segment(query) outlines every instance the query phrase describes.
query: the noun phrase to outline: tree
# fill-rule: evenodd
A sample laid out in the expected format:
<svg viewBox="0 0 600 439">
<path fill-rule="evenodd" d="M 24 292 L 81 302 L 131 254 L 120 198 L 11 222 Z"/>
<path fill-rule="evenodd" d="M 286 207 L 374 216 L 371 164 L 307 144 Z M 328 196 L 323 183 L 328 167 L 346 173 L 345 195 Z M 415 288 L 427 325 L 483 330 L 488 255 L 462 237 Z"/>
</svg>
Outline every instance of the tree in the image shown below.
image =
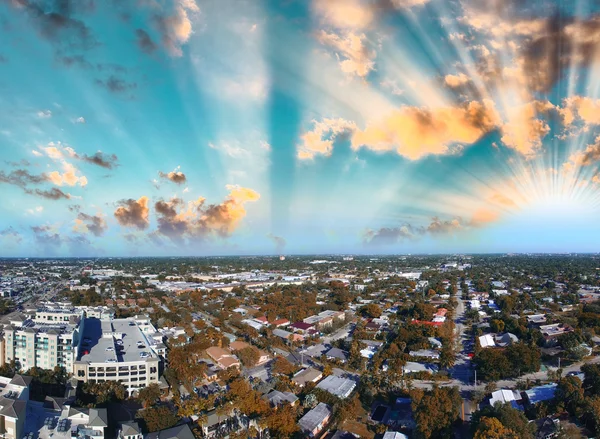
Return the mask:
<svg viewBox="0 0 600 439">
<path fill-rule="evenodd" d="M 478 426 L 475 434 L 473 439 L 519 439 L 516 433 L 504 427 L 500 421 L 496 418 L 482 417 Z"/>
<path fill-rule="evenodd" d="M 137 417 L 141 419 L 145 427 L 146 432 L 149 433 L 169 428 L 177 424 L 178 419 L 174 412 L 168 406 L 157 406 L 155 407 L 147 408 L 138 412 Z"/>
<path fill-rule="evenodd" d="M 492 319 L 490 322 L 490 329 L 494 332 L 503 332 L 504 330 L 505 325 L 503 321 L 498 319 Z"/>
<path fill-rule="evenodd" d="M 381 309 L 377 304 L 371 303 L 364 306 L 360 309 L 361 314 L 365 317 L 375 318 L 379 318 L 382 314 L 382 310 Z"/>
<path fill-rule="evenodd" d="M 271 411 L 269 415 L 266 417 L 266 421 L 271 437 L 278 439 L 284 439 L 292 437 L 299 429 L 296 420 L 297 416 L 296 409 L 289 404 L 283 404 L 275 411 Z"/>
<path fill-rule="evenodd" d="M 584 401 L 584 391 L 582 385 L 582 383 L 578 377 L 574 376 L 569 376 L 560 380 L 557 386 L 554 400 L 561 404 L 572 416 L 580 416 L 580 409 L 582 408 Z"/>
<path fill-rule="evenodd" d="M 535 424 L 529 422 L 523 413 L 507 404 L 496 403 L 494 407 L 488 406 L 484 407 L 472 415 L 472 424 L 476 429 L 479 424 L 481 419 L 485 417 L 492 418 L 497 418 L 506 429 L 510 430 L 516 434 L 519 439 L 534 439 L 535 429 Z"/>
<path fill-rule="evenodd" d="M 156 383 L 152 383 L 146 387 L 139 390 L 138 394 L 138 398 L 142 403 L 143 407 L 146 408 L 150 406 L 156 402 L 161 396 L 161 391 L 159 385 Z"/>
<path fill-rule="evenodd" d="M 585 373 L 584 378 L 583 385 L 586 391 L 593 395 L 600 395 L 600 364 L 591 364 L 587 363 L 581 367 L 581 371 Z"/>
<path fill-rule="evenodd" d="M 323 376 L 325 377 L 329 376 L 333 374 L 333 369 L 331 365 L 326 363 L 323 369 Z"/>
<path fill-rule="evenodd" d="M 236 354 L 242 363 L 246 367 L 254 367 L 257 363 L 260 357 L 260 354 L 257 348 L 253 346 L 249 346 L 236 352 Z"/>
<path fill-rule="evenodd" d="M 434 386 L 431 390 L 423 392 L 423 396 L 419 398 L 414 398 L 412 403 L 414 415 L 418 430 L 422 436 L 426 439 L 433 437 L 438 437 L 450 431 L 452 425 L 459 415 L 459 410 L 462 403 L 458 388 L 454 387 L 441 387 Z"/>
</svg>

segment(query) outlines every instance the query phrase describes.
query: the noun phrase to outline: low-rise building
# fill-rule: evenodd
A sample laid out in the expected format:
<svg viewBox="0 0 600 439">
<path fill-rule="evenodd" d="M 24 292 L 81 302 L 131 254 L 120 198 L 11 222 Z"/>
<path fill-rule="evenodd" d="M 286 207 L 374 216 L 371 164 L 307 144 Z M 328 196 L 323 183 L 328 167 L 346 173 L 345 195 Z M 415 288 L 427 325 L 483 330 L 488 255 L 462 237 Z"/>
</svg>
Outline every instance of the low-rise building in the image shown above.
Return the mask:
<svg viewBox="0 0 600 439">
<path fill-rule="evenodd" d="M 356 382 L 352 380 L 345 378 L 338 377 L 334 375 L 330 375 L 318 383 L 316 387 L 322 390 L 326 391 L 339 398 L 344 399 L 348 397 L 354 390 L 356 386 Z"/>
<path fill-rule="evenodd" d="M 298 422 L 303 433 L 312 438 L 317 436 L 323 429 L 332 416 L 332 411 L 330 406 L 320 402 L 316 407 L 307 412 Z"/>
</svg>

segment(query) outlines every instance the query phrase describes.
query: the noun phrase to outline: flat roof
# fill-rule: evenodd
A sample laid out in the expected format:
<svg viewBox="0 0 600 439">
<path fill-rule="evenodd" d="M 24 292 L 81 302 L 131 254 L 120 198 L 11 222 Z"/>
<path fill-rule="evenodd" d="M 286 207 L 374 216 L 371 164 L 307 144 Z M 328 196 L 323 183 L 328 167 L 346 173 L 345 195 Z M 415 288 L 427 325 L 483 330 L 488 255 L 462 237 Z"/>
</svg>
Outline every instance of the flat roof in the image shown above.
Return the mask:
<svg viewBox="0 0 600 439">
<path fill-rule="evenodd" d="M 133 318 L 123 319 L 115 319 L 111 321 L 106 321 L 93 318 L 86 318 L 84 324 L 83 339 L 89 338 L 91 341 L 89 348 L 84 347 L 83 349 L 89 349 L 89 353 L 81 356 L 80 361 L 92 363 L 106 363 L 108 359 L 112 358 L 120 362 L 144 361 L 145 359 L 140 357 L 140 353 L 145 351 L 149 354 L 149 358 L 155 357 L 144 335 Z M 120 338 L 123 342 L 122 349 L 117 349 L 116 340 Z M 103 337 L 103 334 L 110 333 L 115 334 L 111 337 Z M 138 343 L 143 344 L 143 348 L 138 348 Z M 111 347 L 115 350 L 106 350 Z"/>
</svg>

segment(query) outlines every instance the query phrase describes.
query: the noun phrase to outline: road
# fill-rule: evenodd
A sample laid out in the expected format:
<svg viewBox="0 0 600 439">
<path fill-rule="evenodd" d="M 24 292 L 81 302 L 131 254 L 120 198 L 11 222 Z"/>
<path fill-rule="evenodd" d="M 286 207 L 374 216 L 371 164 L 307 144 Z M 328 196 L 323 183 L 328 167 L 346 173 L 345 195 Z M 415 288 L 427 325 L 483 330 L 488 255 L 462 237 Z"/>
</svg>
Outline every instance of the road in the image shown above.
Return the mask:
<svg viewBox="0 0 600 439">
<path fill-rule="evenodd" d="M 465 306 L 460 290 L 453 296 L 457 303 L 454 312 L 455 333 L 456 347 L 456 360 L 454 365 L 449 371 L 449 375 L 456 380 L 464 384 L 468 384 L 472 379 L 471 361 L 466 354 L 472 351 L 471 340 L 470 336 L 464 334 L 466 329 L 465 320 Z"/>
</svg>

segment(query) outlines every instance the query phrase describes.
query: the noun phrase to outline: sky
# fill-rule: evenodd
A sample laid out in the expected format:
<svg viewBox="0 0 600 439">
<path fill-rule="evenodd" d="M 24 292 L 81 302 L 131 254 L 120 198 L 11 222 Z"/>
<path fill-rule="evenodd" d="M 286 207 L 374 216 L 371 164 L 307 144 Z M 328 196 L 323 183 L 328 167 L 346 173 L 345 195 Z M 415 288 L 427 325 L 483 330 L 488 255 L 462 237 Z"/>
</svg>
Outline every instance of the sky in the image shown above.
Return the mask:
<svg viewBox="0 0 600 439">
<path fill-rule="evenodd" d="M 0 257 L 216 255 L 341 253 L 346 254 L 546 252 L 597 252 L 600 244 L 600 7 L 596 1 L 493 0 L 0 0 Z"/>
</svg>

